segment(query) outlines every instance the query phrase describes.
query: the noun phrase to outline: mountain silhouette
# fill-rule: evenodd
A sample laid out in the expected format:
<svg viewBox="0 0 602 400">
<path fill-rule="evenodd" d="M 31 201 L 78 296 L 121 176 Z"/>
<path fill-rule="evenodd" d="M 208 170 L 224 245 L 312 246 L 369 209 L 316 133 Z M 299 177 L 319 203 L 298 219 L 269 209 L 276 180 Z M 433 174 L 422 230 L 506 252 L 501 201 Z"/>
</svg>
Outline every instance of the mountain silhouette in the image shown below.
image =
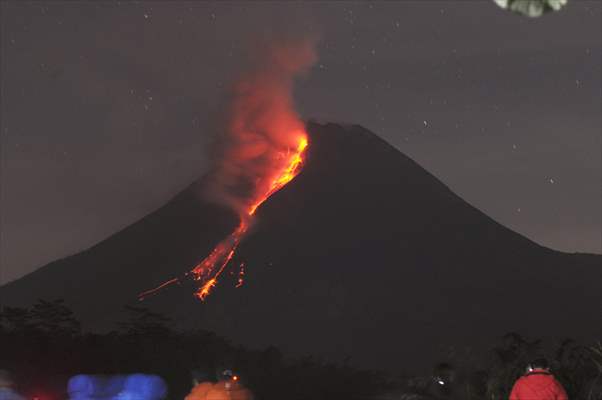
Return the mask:
<svg viewBox="0 0 602 400">
<path fill-rule="evenodd" d="M 432 365 L 451 346 L 481 346 L 512 330 L 527 336 L 557 339 L 568 337 L 586 341 L 602 338 L 598 307 L 602 302 L 602 255 L 568 254 L 545 248 L 502 226 L 454 194 L 448 187 L 382 139 L 360 126 L 307 123 L 310 144 L 304 169 L 292 182 L 271 197 L 259 209 L 252 233 L 240 246 L 230 268 L 204 303 L 192 297 L 194 286 L 186 281 L 145 300 L 140 304 L 172 316 L 180 328 L 209 328 L 241 344 L 259 347 L 275 344 L 290 354 L 310 354 L 334 360 L 349 359 L 353 365 L 394 370 Z M 26 276 L 0 288 L 2 304 L 26 305 L 40 298 L 65 298 L 88 328 L 107 329 L 119 318 L 122 305 L 137 303 L 137 294 L 189 270 L 238 224 L 236 214 L 222 206 L 204 201 L 202 178 L 153 213 L 89 249 L 51 263 Z M 235 289 L 239 264 L 245 262 L 245 285 Z"/>
</svg>

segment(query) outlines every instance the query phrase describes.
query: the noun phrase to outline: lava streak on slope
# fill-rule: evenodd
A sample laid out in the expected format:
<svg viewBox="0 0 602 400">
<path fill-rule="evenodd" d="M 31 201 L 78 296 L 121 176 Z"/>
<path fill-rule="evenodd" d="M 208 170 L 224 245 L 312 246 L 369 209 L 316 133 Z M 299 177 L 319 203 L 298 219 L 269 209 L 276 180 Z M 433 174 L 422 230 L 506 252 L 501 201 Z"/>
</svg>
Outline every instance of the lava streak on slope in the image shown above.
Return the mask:
<svg viewBox="0 0 602 400">
<path fill-rule="evenodd" d="M 305 39 L 299 41 L 267 46 L 265 51 L 254 55 L 258 63 L 234 85 L 226 123 L 223 129 L 223 145 L 211 172 L 209 173 L 205 190 L 208 198 L 231 207 L 239 216 L 239 225 L 230 235 L 217 244 L 210 254 L 184 276 L 198 282 L 199 288 L 195 294 L 201 301 L 205 299 L 233 258 L 242 239 L 248 234 L 256 211 L 269 197 L 290 182 L 301 170 L 309 140 L 304 124 L 294 110 L 292 94 L 294 78 L 305 71 L 315 62 L 314 41 Z M 181 280 L 177 277 L 156 288 L 140 294 L 141 299 Z"/>
<path fill-rule="evenodd" d="M 283 187 L 289 182 L 300 172 L 303 162 L 306 148 L 308 144 L 307 136 L 304 132 L 298 134 L 299 138 L 299 143 L 296 149 L 280 155 L 282 167 L 271 181 L 268 191 L 260 196 L 251 204 L 247 210 L 246 215 L 241 217 L 240 223 L 236 230 L 216 246 L 213 251 L 190 272 L 194 280 L 203 282 L 201 287 L 195 294 L 199 299 L 204 300 L 216 283 L 218 278 L 227 266 L 231 260 L 241 239 L 247 234 L 252 218 L 259 206 L 269 198 L 274 193 Z"/>
<path fill-rule="evenodd" d="M 279 166 L 273 176 L 266 192 L 259 195 L 248 207 L 245 214 L 241 216 L 239 225 L 231 234 L 215 246 L 211 253 L 190 271 L 184 275 L 184 278 L 190 278 L 201 283 L 195 294 L 196 298 L 203 300 L 210 294 L 211 290 L 217 283 L 220 276 L 227 267 L 232 259 L 240 242 L 249 231 L 255 212 L 269 197 L 290 182 L 300 172 L 303 165 L 305 153 L 308 143 L 307 135 L 304 131 L 296 132 L 298 144 L 296 148 L 287 150 L 287 152 L 278 154 Z M 174 278 L 155 288 L 139 294 L 139 299 L 141 300 L 173 284 L 180 282 L 181 278 Z M 243 283 L 240 277 L 237 286 L 238 287 Z"/>
</svg>

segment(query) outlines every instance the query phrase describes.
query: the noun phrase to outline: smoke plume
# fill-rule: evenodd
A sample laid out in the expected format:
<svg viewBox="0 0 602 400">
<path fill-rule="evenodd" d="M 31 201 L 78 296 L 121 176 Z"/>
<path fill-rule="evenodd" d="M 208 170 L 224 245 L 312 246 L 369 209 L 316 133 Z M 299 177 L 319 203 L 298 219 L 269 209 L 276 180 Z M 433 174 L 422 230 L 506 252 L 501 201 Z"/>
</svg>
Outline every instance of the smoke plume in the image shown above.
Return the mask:
<svg viewBox="0 0 602 400">
<path fill-rule="evenodd" d="M 304 125 L 293 108 L 292 90 L 294 78 L 308 68 L 316 59 L 312 41 L 304 40 L 269 46 L 267 51 L 257 58 L 260 62 L 234 86 L 232 99 L 229 105 L 223 130 L 222 147 L 216 154 L 216 161 L 205 185 L 206 194 L 209 199 L 226 204 L 235 210 L 241 218 L 238 227 L 228 236 L 216 245 L 213 250 L 186 275 L 199 283 L 195 296 L 202 300 L 207 297 L 234 256 L 239 244 L 249 232 L 255 212 L 262 203 L 292 180 L 299 172 L 304 160 L 304 152 L 308 144 Z M 175 278 L 138 295 L 142 299 L 178 282 L 180 278 Z M 242 275 L 239 275 L 238 287 L 242 284 Z"/>
<path fill-rule="evenodd" d="M 304 135 L 304 124 L 294 109 L 292 94 L 294 79 L 308 69 L 316 60 L 314 45 L 315 41 L 311 39 L 293 40 L 267 46 L 261 51 L 254 51 L 253 64 L 249 71 L 243 74 L 233 87 L 231 96 L 222 125 L 222 132 L 212 172 L 210 172 L 206 195 L 211 199 L 229 205 L 244 219 L 250 215 L 249 211 L 262 195 L 269 192 L 269 186 L 281 169 L 286 155 L 289 150 L 298 146 L 300 136 Z"/>
</svg>

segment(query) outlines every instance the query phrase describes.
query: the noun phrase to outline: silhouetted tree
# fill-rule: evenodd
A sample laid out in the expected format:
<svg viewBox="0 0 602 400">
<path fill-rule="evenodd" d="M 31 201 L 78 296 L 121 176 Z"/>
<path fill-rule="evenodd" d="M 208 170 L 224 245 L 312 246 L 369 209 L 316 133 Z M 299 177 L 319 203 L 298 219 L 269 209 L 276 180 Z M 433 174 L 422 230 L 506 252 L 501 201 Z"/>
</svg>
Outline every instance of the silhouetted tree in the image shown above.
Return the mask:
<svg viewBox="0 0 602 400">
<path fill-rule="evenodd" d="M 81 333 L 81 326 L 71 309 L 67 307 L 63 299 L 59 299 L 50 301 L 40 299 L 31 308 L 4 307 L 0 313 L 0 324 L 4 330 L 22 334 L 33 333 L 31 332 L 45 333 L 49 335 L 68 335 L 72 336 Z"/>
<path fill-rule="evenodd" d="M 494 350 L 490 362 L 477 371 L 462 366 L 461 361 L 474 365 L 475 360 L 464 353 L 453 352 L 456 356 L 452 363 L 439 365 L 430 376 L 412 380 L 423 384 L 412 385 L 409 379 L 396 380 L 381 372 L 360 370 L 345 364 L 327 363 L 309 356 L 296 359 L 285 358 L 278 348 L 272 346 L 262 350 L 250 350 L 240 346 L 235 346 L 226 339 L 214 333 L 202 330 L 182 332 L 171 329 L 171 320 L 161 314 L 139 307 L 126 307 L 127 318 L 118 325 L 120 330 L 107 333 L 82 333 L 75 317 L 63 301 L 39 301 L 29 308 L 4 307 L 0 313 L 0 341 L 2 345 L 0 367 L 12 371 L 29 396 L 33 397 L 37 389 L 56 398 L 64 398 L 67 379 L 74 374 L 101 374 L 150 373 L 162 376 L 169 385 L 169 398 L 184 398 L 191 388 L 191 371 L 197 370 L 208 379 L 216 379 L 216 370 L 227 367 L 233 369 L 256 395 L 257 400 L 349 400 L 373 398 L 387 391 L 398 398 L 427 399 L 482 399 L 487 388 L 487 399 L 505 399 L 514 381 L 522 372 L 527 362 L 541 353 L 541 341 L 526 339 L 515 333 L 507 334 Z M 563 341 L 555 352 L 554 368 L 574 400 L 597 400 L 599 380 L 602 373 L 602 346 L 585 347 L 570 341 Z M 432 391 L 435 377 L 446 381 L 451 391 Z"/>
<path fill-rule="evenodd" d="M 540 355 L 541 351 L 541 340 L 535 340 L 529 341 L 517 333 L 512 332 L 503 336 L 502 343 L 494 348 L 492 364 L 490 367 L 490 372 L 487 386 L 487 397 L 492 400 L 508 398 L 511 389 L 516 379 L 524 373 L 525 368 L 529 362 Z"/>
<path fill-rule="evenodd" d="M 19 332 L 22 333 L 32 329 L 31 322 L 30 314 L 29 310 L 25 308 L 11 307 L 3 307 L 0 312 L 0 329 L 5 333 L 11 332 L 15 333 Z"/>
<path fill-rule="evenodd" d="M 81 333 L 81 324 L 75 317 L 71 309 L 67 307 L 63 299 L 48 301 L 40 299 L 33 306 L 30 310 L 30 320 L 36 330 L 42 331 L 50 335 L 64 335 L 73 336 Z"/>
<path fill-rule="evenodd" d="M 128 319 L 126 321 L 118 323 L 121 332 L 128 335 L 155 336 L 168 336 L 171 332 L 169 325 L 172 321 L 171 319 L 159 313 L 151 311 L 142 307 L 128 306 L 123 307 L 128 315 Z"/>
<path fill-rule="evenodd" d="M 566 339 L 561 342 L 556 351 L 553 365 L 556 377 L 561 381 L 571 398 L 581 398 L 589 400 L 597 400 L 602 399 L 602 344 L 599 343 L 593 346 L 585 346 L 577 344 L 573 339 Z"/>
</svg>

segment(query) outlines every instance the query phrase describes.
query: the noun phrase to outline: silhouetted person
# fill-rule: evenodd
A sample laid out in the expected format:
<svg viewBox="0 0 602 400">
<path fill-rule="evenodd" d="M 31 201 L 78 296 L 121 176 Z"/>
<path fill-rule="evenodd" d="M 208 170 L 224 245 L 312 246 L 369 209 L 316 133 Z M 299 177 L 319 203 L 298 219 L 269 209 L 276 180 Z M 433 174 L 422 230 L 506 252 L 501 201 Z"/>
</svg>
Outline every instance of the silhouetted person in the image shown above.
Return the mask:
<svg viewBox="0 0 602 400">
<path fill-rule="evenodd" d="M 0 370 L 0 400 L 25 400 L 25 398 L 17 393 L 13 388 L 13 383 L 11 375 L 8 371 Z"/>
<path fill-rule="evenodd" d="M 543 359 L 536 359 L 527 366 L 527 372 L 515 382 L 510 396 L 510 400 L 569 400 L 564 388 L 555 378 L 550 372 L 547 360 Z"/>
</svg>

